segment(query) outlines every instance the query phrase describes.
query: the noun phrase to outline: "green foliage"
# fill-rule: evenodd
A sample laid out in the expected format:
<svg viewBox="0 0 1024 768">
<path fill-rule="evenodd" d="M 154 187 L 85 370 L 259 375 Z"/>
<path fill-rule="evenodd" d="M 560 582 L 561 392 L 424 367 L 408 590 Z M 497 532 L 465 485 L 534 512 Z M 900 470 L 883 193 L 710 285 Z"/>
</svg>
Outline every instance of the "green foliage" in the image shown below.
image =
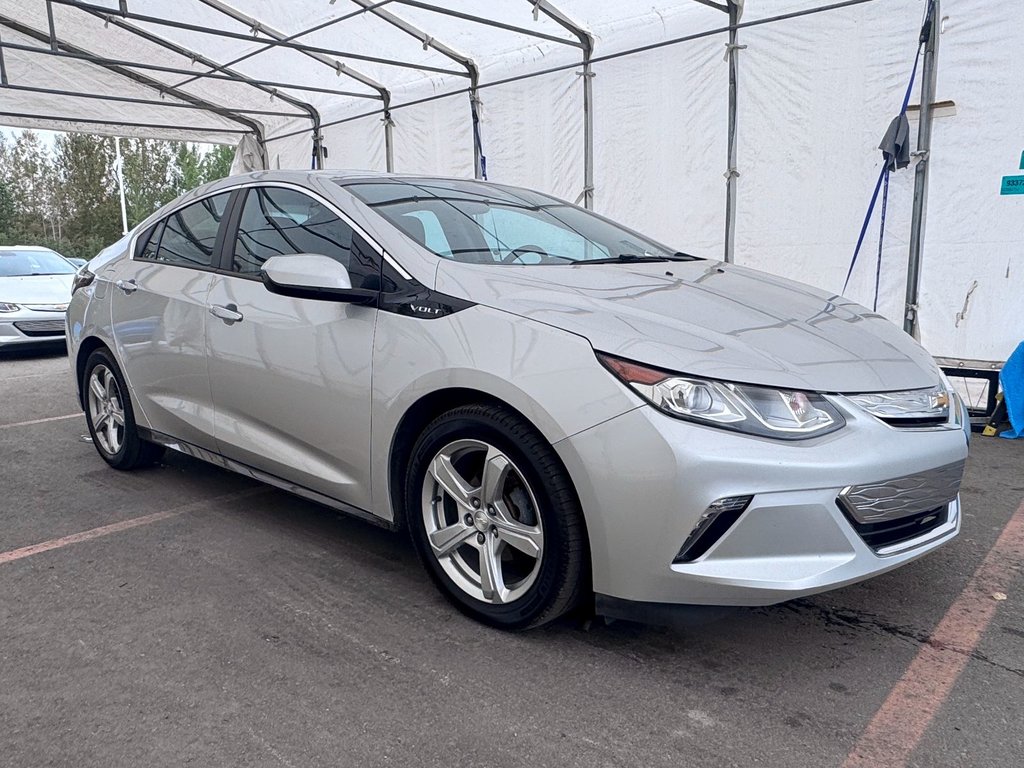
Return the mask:
<svg viewBox="0 0 1024 768">
<path fill-rule="evenodd" d="M 216 145 L 203 156 L 203 182 L 214 181 L 229 176 L 231 172 L 231 166 L 234 159 L 235 147 L 228 145 Z"/>
<path fill-rule="evenodd" d="M 67 256 L 90 258 L 121 236 L 122 228 L 113 139 L 82 134 L 58 134 L 51 149 L 36 132 L 24 130 L 11 141 L 0 134 L 0 244 L 31 244 L 51 247 Z M 121 140 L 122 166 L 129 229 L 135 226 L 160 207 L 193 188 L 228 175 L 235 151 L 232 146 L 204 146 L 191 143 L 140 139 Z"/>
</svg>

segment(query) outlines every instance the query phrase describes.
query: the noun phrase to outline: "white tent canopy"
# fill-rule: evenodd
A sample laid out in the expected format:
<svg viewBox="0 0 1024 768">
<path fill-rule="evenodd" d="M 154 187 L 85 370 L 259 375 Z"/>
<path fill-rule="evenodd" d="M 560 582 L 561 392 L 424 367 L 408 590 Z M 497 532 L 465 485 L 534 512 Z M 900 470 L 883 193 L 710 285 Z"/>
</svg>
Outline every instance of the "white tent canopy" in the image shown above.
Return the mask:
<svg viewBox="0 0 1024 768">
<path fill-rule="evenodd" d="M 735 260 L 840 292 L 881 159 L 875 146 L 903 99 L 927 0 L 752 0 L 744 10 L 727 0 L 174 0 L 0 0 L 0 124 L 239 144 L 238 166 L 356 168 L 480 176 L 485 166 L 489 179 L 535 187 L 590 206 L 686 250 L 714 257 L 735 249 Z M 936 355 L 1002 361 L 1024 335 L 1024 315 L 1019 306 L 1024 197 L 1000 197 L 999 179 L 1017 169 L 1020 153 L 1018 84 L 1024 72 L 1012 35 L 1024 25 L 1024 7 L 976 0 L 943 0 L 942 47 L 919 313 L 921 339 Z M 894 174 L 880 274 L 879 311 L 902 324 L 914 171 Z M 878 237 L 877 215 L 847 294 L 869 306 L 873 298 Z"/>
</svg>

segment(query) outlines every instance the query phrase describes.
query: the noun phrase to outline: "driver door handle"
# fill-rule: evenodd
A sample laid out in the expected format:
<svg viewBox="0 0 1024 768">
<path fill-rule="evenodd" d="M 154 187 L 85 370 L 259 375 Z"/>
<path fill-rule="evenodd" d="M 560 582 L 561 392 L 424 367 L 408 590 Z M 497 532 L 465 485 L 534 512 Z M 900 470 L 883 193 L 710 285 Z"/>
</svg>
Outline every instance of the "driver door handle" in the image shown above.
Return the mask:
<svg viewBox="0 0 1024 768">
<path fill-rule="evenodd" d="M 225 305 L 211 305 L 209 308 L 210 314 L 223 320 L 228 324 L 236 322 L 242 321 L 244 317 L 242 313 L 238 311 L 237 305 L 233 303 Z"/>
<path fill-rule="evenodd" d="M 120 279 L 115 282 L 115 286 L 127 295 L 134 293 L 138 288 L 135 279 L 123 280 Z"/>
</svg>

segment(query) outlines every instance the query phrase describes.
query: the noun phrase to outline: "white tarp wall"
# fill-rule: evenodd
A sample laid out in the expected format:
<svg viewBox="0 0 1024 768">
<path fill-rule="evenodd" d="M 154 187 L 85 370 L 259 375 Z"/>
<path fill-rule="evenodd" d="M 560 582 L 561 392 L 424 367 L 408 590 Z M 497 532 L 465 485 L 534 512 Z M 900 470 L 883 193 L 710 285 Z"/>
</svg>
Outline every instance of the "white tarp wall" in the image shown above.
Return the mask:
<svg viewBox="0 0 1024 768">
<path fill-rule="evenodd" d="M 737 262 L 800 279 L 837 292 L 841 290 L 882 157 L 877 146 L 889 121 L 897 112 L 907 86 L 921 20 L 922 2 L 890 0 L 741 31 L 741 41 L 749 46 L 742 56 L 740 104 L 740 187 L 737 232 Z M 1024 3 L 992 3 L 985 0 L 943 0 L 936 102 L 953 101 L 956 107 L 936 112 L 919 315 L 920 339 L 935 356 L 1003 361 L 1024 337 L 1024 197 L 1000 197 L 1001 177 L 1021 172 L 1024 63 L 1014 50 L 1014 39 L 1024 27 Z M 880 285 L 879 311 L 902 325 L 914 176 L 910 167 L 892 176 Z M 878 210 L 846 295 L 871 307 L 878 246 Z M 779 0 L 749 4 L 744 20 L 811 6 L 807 0 Z M 976 280 L 965 317 L 957 319 Z M 917 120 L 911 112 L 911 130 L 916 147 Z M 917 87 L 911 105 L 920 104 Z"/>
<path fill-rule="evenodd" d="M 412 0 L 392 0 L 381 8 L 432 36 L 424 41 L 365 10 L 367 0 L 127 0 L 128 16 L 119 16 L 120 0 L 52 0 L 59 41 L 108 57 L 154 64 L 165 69 L 133 69 L 149 86 L 84 61 L 4 48 L 11 83 L 159 99 L 158 104 L 134 104 L 0 88 L 0 123 L 236 143 L 242 132 L 262 134 L 269 168 L 310 168 L 313 119 L 322 121 L 327 168 L 386 169 L 387 159 L 381 110 L 385 96 L 392 101 L 394 170 L 473 176 L 473 145 L 469 98 L 465 92 L 403 108 L 406 102 L 468 88 L 467 68 L 435 46 L 435 41 L 479 65 L 483 146 L 490 180 L 535 187 L 574 201 L 584 192 L 582 51 L 574 34 L 524 0 L 432 0 L 434 10 Z M 840 292 L 882 157 L 876 146 L 902 101 L 915 51 L 926 0 L 871 0 L 863 4 L 740 29 L 739 164 L 736 261 Z M 919 319 L 922 341 L 936 356 L 1003 360 L 1023 337 L 1024 196 L 1000 197 L 1000 177 L 1020 173 L 1023 59 L 1015 55 L 1015 36 L 1024 26 L 1024 4 L 971 0 L 943 0 L 937 100 L 955 103 L 936 115 Z M 727 14 L 696 1 L 552 0 L 553 6 L 584 27 L 593 37 L 594 208 L 684 250 L 718 259 L 723 255 L 728 77 L 725 32 L 604 62 L 599 57 L 727 26 Z M 892 175 L 878 311 L 902 325 L 913 178 L 909 168 Z M 48 48 L 45 0 L 0 0 L 2 43 Z M 873 302 L 878 212 L 846 294 L 868 306 Z M 823 6 L 826 0 L 748 0 L 743 23 Z M 343 55 L 266 46 L 268 38 L 292 36 L 321 23 L 327 25 L 299 40 Z M 522 30 L 497 29 L 436 11 L 479 15 Z M 194 98 L 220 107 L 220 114 L 166 106 Z M 190 78 L 240 58 L 229 76 Z M 561 71 L 493 86 L 496 81 L 565 65 Z M 120 127 L 73 120 L 121 120 Z M 19 23 L 37 31 L 35 37 L 17 31 Z M 146 15 L 180 22 L 167 27 Z"/>
</svg>

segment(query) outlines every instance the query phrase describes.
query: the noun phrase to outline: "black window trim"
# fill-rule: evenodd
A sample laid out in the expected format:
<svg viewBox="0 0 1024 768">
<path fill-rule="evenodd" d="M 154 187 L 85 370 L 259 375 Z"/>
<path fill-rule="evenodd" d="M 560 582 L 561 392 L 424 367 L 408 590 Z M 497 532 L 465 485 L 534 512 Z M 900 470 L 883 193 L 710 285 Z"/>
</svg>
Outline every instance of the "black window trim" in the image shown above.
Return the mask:
<svg viewBox="0 0 1024 768">
<path fill-rule="evenodd" d="M 131 260 L 217 273 L 247 279 L 254 279 L 230 270 L 223 269 L 225 247 L 221 249 L 220 259 L 215 259 L 216 267 L 205 267 L 156 261 L 151 259 L 137 259 L 136 254 L 136 242 L 141 235 L 187 206 L 205 199 L 227 192 L 235 192 L 226 209 L 218 235 L 229 232 L 237 233 L 237 222 L 229 221 L 229 215 L 234 213 L 232 208 L 244 194 L 238 194 L 251 188 L 276 187 L 295 190 L 311 197 L 328 208 L 355 232 L 375 252 L 404 278 L 408 280 L 413 279 L 410 273 L 385 250 L 376 239 L 371 236 L 335 203 L 314 190 L 297 183 L 285 181 L 247 181 L 207 192 L 185 200 L 145 227 L 138 229 L 129 246 Z M 233 241 L 225 237 L 222 246 Z M 232 230 L 225 229 L 230 223 L 235 225 Z"/>
<path fill-rule="evenodd" d="M 219 266 L 223 259 L 222 249 L 225 226 L 233 210 L 237 194 L 236 188 L 218 190 L 206 195 L 199 196 L 186 202 L 167 213 L 137 232 L 130 244 L 131 260 L 139 262 L 206 272 L 221 273 Z M 222 218 L 219 223 L 212 254 L 211 265 L 190 264 L 181 262 L 174 262 L 153 258 L 147 258 L 140 255 L 139 242 L 142 235 L 146 235 L 144 250 L 152 236 L 159 229 L 160 234 L 155 252 L 158 254 L 167 222 L 170 218 L 186 208 L 225 193 L 230 193 Z"/>
</svg>

